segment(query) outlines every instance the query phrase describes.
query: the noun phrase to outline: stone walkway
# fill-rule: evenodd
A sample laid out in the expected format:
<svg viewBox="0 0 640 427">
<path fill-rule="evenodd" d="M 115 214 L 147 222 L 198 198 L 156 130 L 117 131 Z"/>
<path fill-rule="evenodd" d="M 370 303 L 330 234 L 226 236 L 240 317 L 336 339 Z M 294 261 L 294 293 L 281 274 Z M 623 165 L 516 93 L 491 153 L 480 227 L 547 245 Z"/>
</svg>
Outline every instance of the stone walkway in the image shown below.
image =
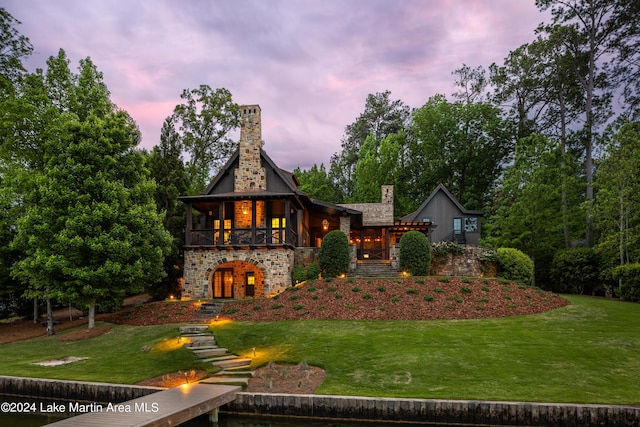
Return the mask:
<svg viewBox="0 0 640 427">
<path fill-rule="evenodd" d="M 199 357 L 200 362 L 210 363 L 214 366 L 220 368 L 219 372 L 214 373 L 212 377 L 204 379 L 198 382 L 205 383 L 228 384 L 248 383 L 248 377 L 252 377 L 254 372 L 245 369 L 251 364 L 251 358 L 242 358 L 237 355 L 231 353 L 225 348 L 218 346 L 214 336 L 209 330 L 208 325 L 194 325 L 181 326 L 179 329 L 181 339 L 184 343 L 184 347 L 191 349 L 195 355 Z"/>
</svg>

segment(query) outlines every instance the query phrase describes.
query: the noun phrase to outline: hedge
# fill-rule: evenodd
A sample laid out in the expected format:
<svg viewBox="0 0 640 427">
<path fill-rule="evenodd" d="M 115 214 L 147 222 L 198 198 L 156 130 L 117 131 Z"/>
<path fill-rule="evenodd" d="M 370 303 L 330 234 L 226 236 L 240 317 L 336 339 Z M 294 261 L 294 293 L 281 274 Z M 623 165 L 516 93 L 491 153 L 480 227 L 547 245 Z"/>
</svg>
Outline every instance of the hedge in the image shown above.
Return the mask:
<svg viewBox="0 0 640 427">
<path fill-rule="evenodd" d="M 421 232 L 413 230 L 404 234 L 400 240 L 399 261 L 400 269 L 408 272 L 414 276 L 425 276 L 429 274 L 429 270 L 431 257 L 431 246 L 426 236 Z"/>
</svg>

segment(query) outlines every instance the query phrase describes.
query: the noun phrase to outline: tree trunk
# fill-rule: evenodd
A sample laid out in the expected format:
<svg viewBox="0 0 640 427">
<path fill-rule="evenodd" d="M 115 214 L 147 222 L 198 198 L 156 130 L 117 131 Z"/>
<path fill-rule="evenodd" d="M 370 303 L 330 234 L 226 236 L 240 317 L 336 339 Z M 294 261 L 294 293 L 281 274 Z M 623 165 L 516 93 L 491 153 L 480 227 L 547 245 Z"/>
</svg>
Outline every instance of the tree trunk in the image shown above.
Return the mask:
<svg viewBox="0 0 640 427">
<path fill-rule="evenodd" d="M 38 298 L 36 297 L 34 297 L 33 302 L 33 323 L 36 324 L 38 323 L 39 312 L 38 311 Z"/>
<path fill-rule="evenodd" d="M 47 298 L 46 302 L 47 310 L 47 335 L 50 336 L 55 334 L 54 328 L 53 325 L 53 320 L 51 302 L 50 298 Z"/>
<path fill-rule="evenodd" d="M 96 306 L 95 302 L 91 302 L 89 306 L 88 323 L 88 328 L 90 329 L 94 327 L 95 325 L 95 306 Z"/>
</svg>

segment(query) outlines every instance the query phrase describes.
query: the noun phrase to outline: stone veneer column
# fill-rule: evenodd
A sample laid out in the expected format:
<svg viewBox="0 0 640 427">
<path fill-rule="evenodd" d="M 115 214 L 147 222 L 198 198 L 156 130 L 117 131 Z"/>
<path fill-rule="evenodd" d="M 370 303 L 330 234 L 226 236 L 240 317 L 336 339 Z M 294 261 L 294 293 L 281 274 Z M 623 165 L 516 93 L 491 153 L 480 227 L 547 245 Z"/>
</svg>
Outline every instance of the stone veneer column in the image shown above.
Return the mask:
<svg viewBox="0 0 640 427">
<path fill-rule="evenodd" d="M 382 192 L 381 201 L 382 203 L 391 204 L 393 204 L 394 200 L 394 186 L 392 185 L 384 185 L 382 186 L 381 187 L 381 194 Z"/>
<path fill-rule="evenodd" d="M 238 192 L 243 191 L 251 191 L 266 190 L 266 171 L 261 165 L 260 151 L 262 142 L 261 133 L 261 110 L 259 105 L 247 105 L 240 107 L 241 121 L 241 132 L 239 144 L 239 167 L 235 170 L 234 181 L 234 191 Z"/>
</svg>

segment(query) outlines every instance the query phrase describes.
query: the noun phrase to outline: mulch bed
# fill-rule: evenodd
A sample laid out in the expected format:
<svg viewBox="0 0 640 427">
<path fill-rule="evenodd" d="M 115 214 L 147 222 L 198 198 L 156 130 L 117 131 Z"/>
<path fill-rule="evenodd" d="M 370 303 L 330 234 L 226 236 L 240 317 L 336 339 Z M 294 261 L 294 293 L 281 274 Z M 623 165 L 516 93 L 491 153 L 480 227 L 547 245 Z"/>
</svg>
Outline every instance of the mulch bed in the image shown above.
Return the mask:
<svg viewBox="0 0 640 427">
<path fill-rule="evenodd" d="M 289 289 L 275 298 L 238 301 L 225 303 L 221 317 L 245 321 L 265 321 L 323 319 L 362 320 L 422 320 L 491 318 L 541 313 L 568 305 L 569 301 L 557 295 L 535 288 L 500 280 L 486 279 L 468 279 L 456 277 L 438 278 L 366 279 L 335 279 L 331 281 L 317 281 Z"/>
</svg>

